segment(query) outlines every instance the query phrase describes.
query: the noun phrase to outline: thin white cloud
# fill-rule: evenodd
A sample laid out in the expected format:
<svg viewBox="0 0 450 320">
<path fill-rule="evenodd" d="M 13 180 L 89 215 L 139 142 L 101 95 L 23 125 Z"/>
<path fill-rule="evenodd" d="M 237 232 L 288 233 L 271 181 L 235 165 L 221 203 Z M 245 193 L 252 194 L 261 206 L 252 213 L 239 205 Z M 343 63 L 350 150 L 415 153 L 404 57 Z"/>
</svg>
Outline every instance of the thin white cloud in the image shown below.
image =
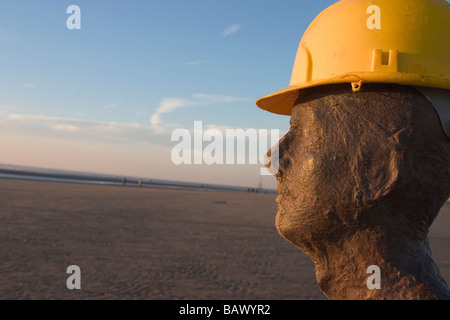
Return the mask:
<svg viewBox="0 0 450 320">
<path fill-rule="evenodd" d="M 33 83 L 24 83 L 20 85 L 23 87 L 28 87 L 32 88 L 33 87 L 37 87 L 37 85 Z"/>
<path fill-rule="evenodd" d="M 196 65 L 203 64 L 209 61 L 210 60 L 199 60 L 197 61 L 193 61 L 182 64 L 181 66 L 192 66 Z"/>
<path fill-rule="evenodd" d="M 161 115 L 164 114 L 173 112 L 175 109 L 190 106 L 195 105 L 195 103 L 185 99 L 173 98 L 165 98 L 159 105 L 150 119 L 151 126 L 157 131 L 161 133 L 162 129 L 160 125 L 162 122 Z"/>
<path fill-rule="evenodd" d="M 139 129 L 140 125 L 135 123 L 127 124 L 120 124 L 113 122 L 107 122 L 95 121 L 80 119 L 38 115 L 20 114 L 13 113 L 8 116 L 9 120 L 14 122 L 42 128 L 50 129 L 53 131 L 67 131 L 73 132 L 77 131 L 81 133 L 91 131 L 89 132 L 96 131 L 97 133 L 108 134 L 118 134 L 131 129 Z"/>
<path fill-rule="evenodd" d="M 55 130 L 60 131 L 78 131 L 80 128 L 76 126 L 68 124 L 57 124 L 49 126 Z"/>
<path fill-rule="evenodd" d="M 85 123 L 89 124 L 92 123 L 101 123 L 101 122 L 72 118 L 65 118 L 52 116 L 36 115 L 22 114 L 12 113 L 14 114 L 10 114 L 8 118 L 12 120 L 23 121 L 40 121 L 59 122 L 57 121 L 76 123 Z"/>
<path fill-rule="evenodd" d="M 10 113 L 6 118 L 0 118 L 1 127 L 6 132 L 22 136 L 39 137 L 48 137 L 66 140 L 80 141 L 92 143 L 102 142 L 113 143 L 126 143 L 127 145 L 160 146 L 165 146 L 170 139 L 164 135 L 156 134 L 150 125 L 144 125 L 137 123 L 123 123 L 96 121 L 81 119 L 29 114 Z"/>
<path fill-rule="evenodd" d="M 196 106 L 220 103 L 233 103 L 247 101 L 252 101 L 251 99 L 239 97 L 229 96 L 223 95 L 201 94 L 192 94 L 192 98 L 188 99 L 176 98 L 167 98 L 163 99 L 154 113 L 150 118 L 150 122 L 152 127 L 155 131 L 160 133 L 164 131 L 163 127 L 165 126 L 163 123 L 161 115 L 170 113 L 179 108 L 185 107 Z"/>
<path fill-rule="evenodd" d="M 116 107 L 120 105 L 124 102 L 122 99 L 121 101 L 107 105 L 101 107 L 101 109 L 108 109 Z"/>
<path fill-rule="evenodd" d="M 228 36 L 234 34 L 240 30 L 242 26 L 241 24 L 234 24 L 225 28 L 225 29 L 222 34 L 223 37 Z"/>
</svg>

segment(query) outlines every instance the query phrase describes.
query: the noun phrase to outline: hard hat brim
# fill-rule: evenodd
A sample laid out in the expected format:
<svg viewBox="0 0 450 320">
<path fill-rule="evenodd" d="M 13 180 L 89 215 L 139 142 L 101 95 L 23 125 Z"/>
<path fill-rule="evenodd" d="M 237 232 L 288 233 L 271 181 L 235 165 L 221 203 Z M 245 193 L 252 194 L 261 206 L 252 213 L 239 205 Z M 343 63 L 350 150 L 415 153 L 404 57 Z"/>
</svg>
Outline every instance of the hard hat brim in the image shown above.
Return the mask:
<svg viewBox="0 0 450 320">
<path fill-rule="evenodd" d="M 256 105 L 260 108 L 269 112 L 282 115 L 290 115 L 298 97 L 300 90 L 323 85 L 346 83 L 356 83 L 360 82 L 363 86 L 364 83 L 389 83 L 414 86 L 431 87 L 445 89 L 450 89 L 450 79 L 443 79 L 439 77 L 428 77 L 415 74 L 376 72 L 356 72 L 339 76 L 331 79 L 317 80 L 289 86 L 257 100 Z"/>
<path fill-rule="evenodd" d="M 300 90 L 312 87 L 330 84 L 358 82 L 362 80 L 359 76 L 355 75 L 348 75 L 344 77 L 339 77 L 332 79 L 313 81 L 295 85 L 291 85 L 287 87 L 261 98 L 256 101 L 256 105 L 260 108 L 267 111 L 277 114 L 284 115 L 290 115 L 293 107 L 299 95 Z"/>
</svg>

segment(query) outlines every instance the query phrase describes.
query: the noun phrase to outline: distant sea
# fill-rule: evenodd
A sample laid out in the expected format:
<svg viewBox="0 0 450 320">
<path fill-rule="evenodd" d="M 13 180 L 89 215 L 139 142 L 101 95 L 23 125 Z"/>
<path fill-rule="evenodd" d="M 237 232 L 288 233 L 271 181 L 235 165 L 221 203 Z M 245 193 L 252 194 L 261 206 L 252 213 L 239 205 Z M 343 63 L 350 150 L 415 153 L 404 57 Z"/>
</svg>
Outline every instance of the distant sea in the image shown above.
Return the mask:
<svg viewBox="0 0 450 320">
<path fill-rule="evenodd" d="M 71 183 L 109 185 L 134 187 L 157 188 L 184 189 L 191 190 L 214 191 L 247 192 L 272 193 L 276 193 L 276 190 L 268 189 L 259 189 L 252 187 L 248 187 L 208 184 L 145 178 L 126 176 L 81 172 L 23 166 L 4 164 L 0 164 L 0 179 L 15 179 L 41 181 Z"/>
</svg>

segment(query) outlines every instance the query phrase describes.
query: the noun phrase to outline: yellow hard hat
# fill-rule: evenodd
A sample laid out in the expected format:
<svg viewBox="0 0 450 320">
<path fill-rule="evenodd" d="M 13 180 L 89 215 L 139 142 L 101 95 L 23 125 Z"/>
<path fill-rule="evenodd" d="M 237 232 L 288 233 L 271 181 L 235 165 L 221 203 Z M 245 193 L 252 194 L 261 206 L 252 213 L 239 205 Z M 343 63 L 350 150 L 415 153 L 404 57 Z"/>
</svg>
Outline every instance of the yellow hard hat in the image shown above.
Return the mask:
<svg viewBox="0 0 450 320">
<path fill-rule="evenodd" d="M 341 0 L 328 8 L 318 15 L 306 31 L 300 43 L 293 69 L 291 81 L 288 87 L 256 101 L 258 107 L 279 114 L 290 115 L 300 89 L 322 85 L 342 83 L 351 83 L 354 91 L 358 91 L 364 83 L 391 83 L 445 89 L 450 89 L 450 4 L 444 0 Z"/>
</svg>

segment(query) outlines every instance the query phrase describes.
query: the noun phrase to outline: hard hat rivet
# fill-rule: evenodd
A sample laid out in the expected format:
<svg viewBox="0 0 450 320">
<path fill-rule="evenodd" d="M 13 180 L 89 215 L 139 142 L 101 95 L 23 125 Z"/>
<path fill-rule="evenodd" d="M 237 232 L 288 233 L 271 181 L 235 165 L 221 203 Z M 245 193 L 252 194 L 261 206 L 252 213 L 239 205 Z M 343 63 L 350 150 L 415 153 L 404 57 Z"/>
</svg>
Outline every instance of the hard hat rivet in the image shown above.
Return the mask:
<svg viewBox="0 0 450 320">
<path fill-rule="evenodd" d="M 361 90 L 362 84 L 362 82 L 360 81 L 358 82 L 353 82 L 351 83 L 353 92 L 357 92 Z"/>
</svg>

